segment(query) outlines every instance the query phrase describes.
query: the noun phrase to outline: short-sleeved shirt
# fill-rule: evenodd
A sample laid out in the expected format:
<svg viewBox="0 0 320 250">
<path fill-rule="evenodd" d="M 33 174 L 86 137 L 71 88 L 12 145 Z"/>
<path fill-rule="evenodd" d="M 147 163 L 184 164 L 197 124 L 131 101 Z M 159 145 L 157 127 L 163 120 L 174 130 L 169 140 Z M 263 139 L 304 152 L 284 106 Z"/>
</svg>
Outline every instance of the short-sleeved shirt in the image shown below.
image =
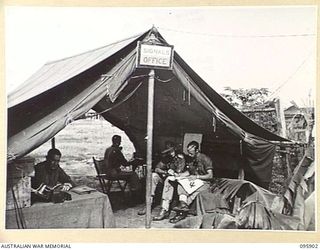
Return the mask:
<svg viewBox="0 0 320 250">
<path fill-rule="evenodd" d="M 74 187 L 74 184 L 69 175 L 67 175 L 63 169 L 59 166 L 55 169 L 51 169 L 48 162 L 46 161 L 45 161 L 38 164 L 34 167 L 35 169 L 35 176 L 32 184 L 33 188 L 38 188 L 42 183 L 50 187 L 53 187 L 59 183 L 63 184 L 65 183 L 69 183 L 73 185 Z"/>
<path fill-rule="evenodd" d="M 212 160 L 207 156 L 204 154 L 200 153 L 199 152 L 190 164 L 188 169 L 191 175 L 203 175 L 208 174 L 208 170 L 213 170 Z"/>
<path fill-rule="evenodd" d="M 120 148 L 116 146 L 112 146 L 108 148 L 107 148 L 105 152 L 104 157 L 105 167 L 103 171 L 105 173 L 109 173 L 110 171 L 116 169 L 114 170 L 120 171 L 120 166 L 127 166 L 128 164 L 128 162 L 123 155 Z"/>
</svg>

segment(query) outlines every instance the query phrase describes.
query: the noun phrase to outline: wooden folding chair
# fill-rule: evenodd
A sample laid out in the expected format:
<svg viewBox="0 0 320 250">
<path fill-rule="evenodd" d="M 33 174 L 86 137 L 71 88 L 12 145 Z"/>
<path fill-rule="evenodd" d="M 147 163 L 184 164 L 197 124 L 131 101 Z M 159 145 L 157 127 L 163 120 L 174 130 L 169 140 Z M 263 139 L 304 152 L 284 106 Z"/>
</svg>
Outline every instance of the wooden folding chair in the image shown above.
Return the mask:
<svg viewBox="0 0 320 250">
<path fill-rule="evenodd" d="M 107 174 L 102 173 L 104 162 L 103 160 L 96 160 L 94 156 L 93 158 L 93 162 L 97 173 L 97 177 L 100 183 L 103 193 L 108 194 L 109 194 L 113 183 L 116 182 L 118 185 L 124 197 L 125 193 L 125 192 L 128 182 L 128 181 L 124 179 L 120 179 L 116 177 L 112 177 L 105 175 Z M 124 183 L 122 186 L 121 181 L 125 182 Z"/>
</svg>

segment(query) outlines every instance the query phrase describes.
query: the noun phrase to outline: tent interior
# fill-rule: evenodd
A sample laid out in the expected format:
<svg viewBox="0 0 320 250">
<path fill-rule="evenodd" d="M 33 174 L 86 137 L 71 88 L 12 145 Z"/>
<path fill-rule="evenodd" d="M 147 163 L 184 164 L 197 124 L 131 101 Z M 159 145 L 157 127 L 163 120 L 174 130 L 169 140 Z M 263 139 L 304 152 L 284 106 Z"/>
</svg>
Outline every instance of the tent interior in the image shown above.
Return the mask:
<svg viewBox="0 0 320 250">
<path fill-rule="evenodd" d="M 146 157 L 146 147 L 148 100 L 148 89 L 149 69 L 136 67 L 136 53 L 137 41 L 148 41 L 151 35 L 156 38 L 156 43 L 168 44 L 156 29 L 152 28 L 144 33 L 110 45 L 57 61 L 47 63 L 18 89 L 8 96 L 8 161 L 22 157 L 52 138 L 62 129 L 72 121 L 77 119 L 91 109 L 102 115 L 104 119 L 124 131 L 132 142 L 138 155 L 142 157 Z M 245 178 L 261 186 L 267 187 L 271 179 L 272 162 L 275 151 L 275 145 L 271 141 L 288 141 L 266 130 L 259 126 L 233 107 L 194 72 L 178 54 L 174 51 L 173 70 L 155 69 L 154 110 L 153 139 L 153 155 L 156 159 L 156 152 L 160 152 L 163 148 L 165 141 L 170 140 L 179 145 L 183 145 L 183 138 L 186 133 L 197 133 L 202 135 L 201 151 L 211 157 L 214 165 L 215 175 L 219 177 L 237 178 L 239 169 L 244 169 Z"/>
</svg>

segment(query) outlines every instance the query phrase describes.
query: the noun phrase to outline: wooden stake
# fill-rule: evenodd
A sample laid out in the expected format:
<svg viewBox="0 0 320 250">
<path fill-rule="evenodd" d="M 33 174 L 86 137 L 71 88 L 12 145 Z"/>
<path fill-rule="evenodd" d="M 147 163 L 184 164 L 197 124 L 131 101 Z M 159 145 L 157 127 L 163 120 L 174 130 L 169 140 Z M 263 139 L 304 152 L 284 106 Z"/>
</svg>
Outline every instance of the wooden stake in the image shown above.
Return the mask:
<svg viewBox="0 0 320 250">
<path fill-rule="evenodd" d="M 290 157 L 289 159 L 290 150 L 288 149 L 286 149 L 285 159 L 286 159 L 287 176 L 288 181 L 290 179 L 291 179 L 293 174 L 290 166 Z"/>
<path fill-rule="evenodd" d="M 281 126 L 281 132 L 280 136 L 284 137 L 285 138 L 287 137 L 286 128 L 285 117 L 282 103 L 280 98 L 275 102 L 277 118 Z"/>
</svg>

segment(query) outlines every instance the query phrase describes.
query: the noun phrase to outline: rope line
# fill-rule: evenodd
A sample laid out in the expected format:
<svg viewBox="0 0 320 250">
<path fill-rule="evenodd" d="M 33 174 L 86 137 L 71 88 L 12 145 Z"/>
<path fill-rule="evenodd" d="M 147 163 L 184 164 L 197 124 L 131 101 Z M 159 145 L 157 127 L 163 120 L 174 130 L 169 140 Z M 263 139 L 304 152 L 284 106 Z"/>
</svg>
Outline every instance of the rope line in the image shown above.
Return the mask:
<svg viewBox="0 0 320 250">
<path fill-rule="evenodd" d="M 306 57 L 293 72 L 287 79 L 283 82 L 271 93 L 267 99 L 268 100 L 270 100 L 276 93 L 280 91 L 280 89 L 288 83 L 294 76 L 305 64 L 310 57 L 312 53 L 312 51 L 310 51 Z"/>
<path fill-rule="evenodd" d="M 16 197 L 15 194 L 13 187 L 11 187 L 12 195 L 13 197 L 14 207 L 16 218 L 17 225 L 20 230 L 20 228 L 24 229 L 26 228 L 26 224 L 22 210 L 22 209 L 19 205 Z"/>
<path fill-rule="evenodd" d="M 89 115 L 85 118 L 89 118 L 97 116 L 102 114 L 108 112 L 117 107 L 126 101 L 132 96 L 133 96 L 133 95 L 142 84 L 143 82 L 141 81 L 135 89 L 130 93 L 122 100 L 118 103 L 113 106 L 102 111 L 101 112 L 90 115 Z"/>
<path fill-rule="evenodd" d="M 261 35 L 243 35 L 223 34 L 217 34 L 203 33 L 187 31 L 180 30 L 167 28 L 160 27 L 156 27 L 159 29 L 166 30 L 166 31 L 175 32 L 193 35 L 209 36 L 214 37 L 234 38 L 272 38 L 299 37 L 314 37 L 317 35 L 313 33 L 309 33 L 291 34 L 281 34 Z"/>
</svg>

